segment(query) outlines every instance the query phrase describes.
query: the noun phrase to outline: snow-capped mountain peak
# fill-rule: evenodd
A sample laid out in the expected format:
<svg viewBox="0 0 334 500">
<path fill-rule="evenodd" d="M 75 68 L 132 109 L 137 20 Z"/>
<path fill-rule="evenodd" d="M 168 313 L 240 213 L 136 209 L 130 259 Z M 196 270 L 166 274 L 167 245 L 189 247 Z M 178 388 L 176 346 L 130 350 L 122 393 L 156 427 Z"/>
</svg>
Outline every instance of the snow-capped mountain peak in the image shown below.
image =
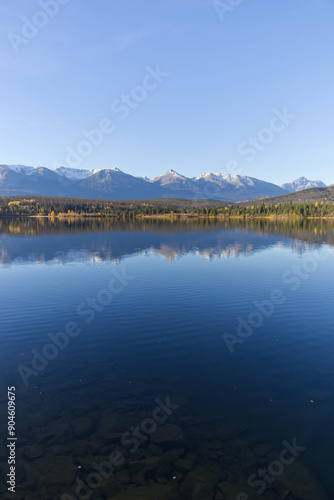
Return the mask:
<svg viewBox="0 0 334 500">
<path fill-rule="evenodd" d="M 125 173 L 118 168 L 116 167 L 112 167 L 106 170 L 116 171 L 114 172 Z"/>
<path fill-rule="evenodd" d="M 177 177 L 184 178 L 184 176 L 183 176 L 174 170 L 173 169 L 169 169 L 169 170 L 165 172 L 165 173 L 158 177 L 172 177 L 176 178 Z"/>
<path fill-rule="evenodd" d="M 54 170 L 55 173 L 68 179 L 73 180 L 81 180 L 85 179 L 99 171 L 100 170 L 93 170 L 95 169 L 90 170 L 71 168 L 60 166 Z"/>
<path fill-rule="evenodd" d="M 312 188 L 317 187 L 326 187 L 326 185 L 320 180 L 311 181 L 304 177 L 301 177 L 297 179 L 296 180 L 289 183 L 282 184 L 282 186 L 281 187 L 289 192 L 294 192 Z"/>
<path fill-rule="evenodd" d="M 223 173 L 219 172 L 213 173 L 209 172 L 193 179 L 196 181 L 200 181 L 211 182 L 222 185 L 226 184 L 227 185 L 232 185 L 236 187 L 255 186 L 255 182 L 253 182 L 257 180 L 251 177 L 234 174 Z"/>
<path fill-rule="evenodd" d="M 81 169 L 72 168 L 61 166 L 54 170 L 55 173 L 63 177 L 66 177 L 67 179 L 79 181 L 87 178 L 102 171 L 102 169 L 89 169 L 91 170 Z M 104 170 L 108 171 L 112 171 L 120 173 L 124 173 L 116 167 L 112 167 Z"/>
<path fill-rule="evenodd" d="M 7 168 L 15 172 L 20 173 L 24 175 L 31 175 L 37 170 L 42 167 L 33 167 L 21 165 L 0 165 L 0 167 Z"/>
<path fill-rule="evenodd" d="M 167 171 L 159 176 L 158 176 L 153 179 L 152 178 L 152 182 L 161 181 L 168 181 L 178 179 L 186 179 L 188 178 L 184 176 L 172 169 L 171 169 Z"/>
</svg>

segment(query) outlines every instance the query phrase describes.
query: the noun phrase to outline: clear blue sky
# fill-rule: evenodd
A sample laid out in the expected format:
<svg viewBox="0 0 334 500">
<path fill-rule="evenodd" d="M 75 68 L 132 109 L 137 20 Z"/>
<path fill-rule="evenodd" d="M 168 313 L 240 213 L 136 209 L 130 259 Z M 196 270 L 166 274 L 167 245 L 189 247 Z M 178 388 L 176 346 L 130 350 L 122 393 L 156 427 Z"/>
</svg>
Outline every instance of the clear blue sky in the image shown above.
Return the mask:
<svg viewBox="0 0 334 500">
<path fill-rule="evenodd" d="M 83 131 L 95 130 L 105 118 L 113 122 L 114 131 L 103 134 L 102 143 L 91 147 L 91 153 L 70 164 L 82 168 L 107 168 L 115 166 L 128 173 L 153 177 L 171 168 L 189 176 L 218 171 L 248 175 L 279 183 L 292 180 L 303 175 L 312 179 L 319 178 L 329 184 L 334 182 L 334 108 L 333 89 L 334 5 L 332 0 L 245 0 L 219 16 L 210 0 L 49 0 L 58 12 L 54 15 L 40 13 L 43 0 L 1 1 L 0 88 L 0 163 L 48 166 L 66 165 L 69 148 L 76 149 L 84 138 Z M 284 110 L 296 117 L 283 126 L 274 119 L 275 110 Z M 165 74 L 157 84 L 147 73 L 148 66 L 154 71 L 158 65 Z M 137 98 L 120 111 L 115 99 L 125 99 L 132 91 Z M 26 30 L 26 19 L 42 26 Z M 250 136 L 257 136 L 257 146 L 247 146 Z M 137 89 L 145 81 L 151 90 Z M 274 124 L 274 131 L 262 130 Z M 232 161 L 238 162 L 238 168 L 231 166 Z"/>
</svg>

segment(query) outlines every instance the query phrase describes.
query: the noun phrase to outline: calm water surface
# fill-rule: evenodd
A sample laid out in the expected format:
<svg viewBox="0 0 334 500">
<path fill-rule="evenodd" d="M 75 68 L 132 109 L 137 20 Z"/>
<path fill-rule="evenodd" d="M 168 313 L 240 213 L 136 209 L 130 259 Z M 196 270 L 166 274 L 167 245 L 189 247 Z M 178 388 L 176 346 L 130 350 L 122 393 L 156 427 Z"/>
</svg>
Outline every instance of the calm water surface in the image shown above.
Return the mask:
<svg viewBox="0 0 334 500">
<path fill-rule="evenodd" d="M 311 500 L 334 499 L 332 466 L 334 459 L 334 365 L 333 308 L 334 232 L 331 222 L 207 221 L 147 221 L 143 222 L 13 219 L 0 219 L 1 333 L 1 415 L 6 416 L 7 386 L 16 386 L 16 494 L 22 499 L 163 499 L 232 500 L 263 499 Z M 8 450 L 2 441 L 0 452 L 3 465 L 0 491 L 5 498 Z M 2 418 L 2 435 L 6 438 L 6 418 Z"/>
</svg>

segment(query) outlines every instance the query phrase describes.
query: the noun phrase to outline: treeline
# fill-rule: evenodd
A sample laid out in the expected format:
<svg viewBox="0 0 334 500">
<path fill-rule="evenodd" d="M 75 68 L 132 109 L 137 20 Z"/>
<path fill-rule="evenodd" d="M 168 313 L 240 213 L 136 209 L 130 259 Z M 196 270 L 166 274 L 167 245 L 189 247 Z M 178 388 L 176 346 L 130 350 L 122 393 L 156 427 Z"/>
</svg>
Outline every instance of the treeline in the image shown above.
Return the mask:
<svg viewBox="0 0 334 500">
<path fill-rule="evenodd" d="M 264 202 L 260 205 L 256 205 L 249 207 L 237 205 L 228 208 L 227 212 L 231 216 L 247 216 L 258 217 L 279 216 L 308 217 L 325 217 L 334 216 L 334 203 L 316 202 L 291 203 L 293 202 L 278 204 L 265 204 Z"/>
<path fill-rule="evenodd" d="M 222 210 L 222 203 L 217 201 L 172 199 L 171 198 L 152 200 L 127 200 L 123 201 L 75 199 L 69 198 L 39 197 L 28 198 L 21 196 L 0 197 L 0 215 L 43 216 L 70 216 L 74 215 L 93 216 L 112 216 L 116 217 L 125 216 L 150 215 L 157 215 L 175 213 L 207 213 L 208 208 L 211 209 Z"/>
<path fill-rule="evenodd" d="M 120 201 L 41 197 L 27 198 L 21 196 L 0 198 L 0 216 L 35 216 L 62 217 L 97 217 L 134 218 L 150 216 L 185 215 L 217 217 L 262 217 L 287 216 L 304 218 L 311 217 L 329 217 L 334 216 L 334 204 L 329 202 L 312 202 L 269 204 L 268 202 L 247 207 L 244 203 L 224 203 L 216 201 L 200 200 L 181 200 L 171 199 Z"/>
</svg>

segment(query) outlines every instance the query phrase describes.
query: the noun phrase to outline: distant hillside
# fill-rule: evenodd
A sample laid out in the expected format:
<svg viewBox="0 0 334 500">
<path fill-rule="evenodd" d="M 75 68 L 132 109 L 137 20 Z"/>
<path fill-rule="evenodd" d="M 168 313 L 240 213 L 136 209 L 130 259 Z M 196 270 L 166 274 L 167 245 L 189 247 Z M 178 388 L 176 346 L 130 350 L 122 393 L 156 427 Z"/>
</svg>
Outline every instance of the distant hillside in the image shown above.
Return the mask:
<svg viewBox="0 0 334 500">
<path fill-rule="evenodd" d="M 272 197 L 262 198 L 247 201 L 238 203 L 239 205 L 244 206 L 260 205 L 264 203 L 268 205 L 275 204 L 298 203 L 312 202 L 313 203 L 320 202 L 324 201 L 328 203 L 334 203 L 334 186 L 330 186 L 323 188 L 313 188 L 284 195 Z"/>
<path fill-rule="evenodd" d="M 154 216 L 172 217 L 177 215 L 218 217 L 222 218 L 229 217 L 269 217 L 334 218 L 334 187 L 329 188 L 314 188 L 296 193 L 275 197 L 258 199 L 238 203 L 208 200 L 193 200 L 164 198 L 148 200 L 120 200 L 116 201 L 95 199 L 81 199 L 57 197 L 40 197 L 10 196 L 0 198 L 0 216 L 12 216 L 87 217 L 105 217 L 128 218 Z"/>
</svg>

